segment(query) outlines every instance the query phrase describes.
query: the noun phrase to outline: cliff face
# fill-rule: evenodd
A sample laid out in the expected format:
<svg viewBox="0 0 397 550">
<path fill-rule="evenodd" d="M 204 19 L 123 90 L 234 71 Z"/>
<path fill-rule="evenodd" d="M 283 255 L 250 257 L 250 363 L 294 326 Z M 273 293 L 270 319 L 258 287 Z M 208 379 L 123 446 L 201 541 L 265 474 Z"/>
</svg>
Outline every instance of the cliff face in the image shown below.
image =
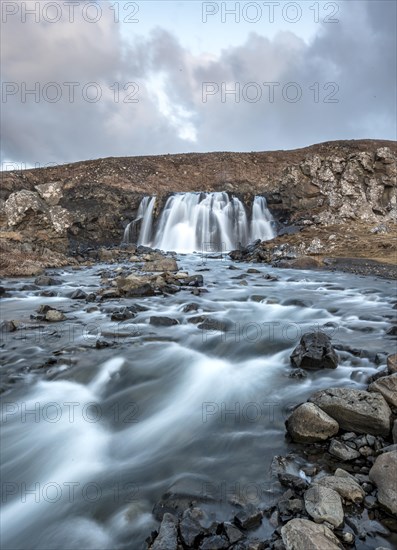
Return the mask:
<svg viewBox="0 0 397 550">
<path fill-rule="evenodd" d="M 121 240 L 125 226 L 135 215 L 141 198 L 148 194 L 155 194 L 161 198 L 158 211 L 169 193 L 181 191 L 226 191 L 236 194 L 249 204 L 255 194 L 265 194 L 272 214 L 282 223 L 320 227 L 354 224 L 374 225 L 395 222 L 397 213 L 396 180 L 397 143 L 372 140 L 330 142 L 297 150 L 254 153 L 215 153 L 103 159 L 47 168 L 2 173 L 0 209 L 0 230 L 3 238 L 19 242 L 29 253 L 37 248 L 66 253 L 79 247 L 118 244 Z"/>
</svg>

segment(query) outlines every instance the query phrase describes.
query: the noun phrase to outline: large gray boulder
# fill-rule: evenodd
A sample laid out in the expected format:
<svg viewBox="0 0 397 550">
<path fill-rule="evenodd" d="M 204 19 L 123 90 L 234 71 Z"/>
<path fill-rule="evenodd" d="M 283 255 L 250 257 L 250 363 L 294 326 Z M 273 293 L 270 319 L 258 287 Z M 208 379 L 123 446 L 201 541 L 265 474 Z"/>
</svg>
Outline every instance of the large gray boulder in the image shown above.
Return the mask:
<svg viewBox="0 0 397 550">
<path fill-rule="evenodd" d="M 378 492 L 378 502 L 391 513 L 397 515 L 397 451 L 393 451 L 384 453 L 378 456 L 374 464 L 369 473 L 369 478 L 377 486 Z"/>
<path fill-rule="evenodd" d="M 360 433 L 375 435 L 388 436 L 391 426 L 391 411 L 383 396 L 379 393 L 347 388 L 329 388 L 329 389 L 318 391 L 310 397 L 309 401 L 315 404 L 338 422 L 340 427 L 345 430 Z"/>
<path fill-rule="evenodd" d="M 336 537 L 328 527 L 313 522 L 305 519 L 293 519 L 288 522 L 281 530 L 282 539 L 287 550 L 341 550 L 343 547 Z"/>
<path fill-rule="evenodd" d="M 139 276 L 132 274 L 126 277 L 121 276 L 116 278 L 116 282 L 118 291 L 123 295 L 130 296 L 143 296 L 154 295 L 155 293 L 152 283 L 151 277 L 145 276 Z"/>
<path fill-rule="evenodd" d="M 300 342 L 290 356 L 291 362 L 294 367 L 313 370 L 328 368 L 336 368 L 338 364 L 338 357 L 331 344 L 330 338 L 325 333 L 318 331 L 320 332 L 307 333 L 302 336 Z"/>
<path fill-rule="evenodd" d="M 376 392 L 380 393 L 391 406 L 397 408 L 397 373 L 388 376 L 382 377 L 371 383 L 368 389 L 370 391 Z"/>
<path fill-rule="evenodd" d="M 344 514 L 340 495 L 334 490 L 325 486 L 314 484 L 305 492 L 304 497 L 305 507 L 308 514 L 313 518 L 316 523 L 328 522 L 335 527 L 342 525 L 344 518 Z"/>
<path fill-rule="evenodd" d="M 358 503 L 363 501 L 365 497 L 365 492 L 357 482 L 350 477 L 346 477 L 340 476 L 334 475 L 336 476 L 325 476 L 317 480 L 316 479 L 316 484 L 332 489 L 338 493 L 344 500 L 355 503 Z"/>
<path fill-rule="evenodd" d="M 42 200 L 37 193 L 24 189 L 23 190 L 15 192 L 10 195 L 5 203 L 4 208 L 6 215 L 9 228 L 10 227 L 16 226 L 21 223 L 25 216 L 29 211 L 37 213 L 46 213 L 48 209 L 47 205 Z"/>
<path fill-rule="evenodd" d="M 300 443 L 306 443 L 323 441 L 336 434 L 339 429 L 338 423 L 326 413 L 313 403 L 304 403 L 294 410 L 286 421 L 286 427 L 293 440 Z"/>
</svg>

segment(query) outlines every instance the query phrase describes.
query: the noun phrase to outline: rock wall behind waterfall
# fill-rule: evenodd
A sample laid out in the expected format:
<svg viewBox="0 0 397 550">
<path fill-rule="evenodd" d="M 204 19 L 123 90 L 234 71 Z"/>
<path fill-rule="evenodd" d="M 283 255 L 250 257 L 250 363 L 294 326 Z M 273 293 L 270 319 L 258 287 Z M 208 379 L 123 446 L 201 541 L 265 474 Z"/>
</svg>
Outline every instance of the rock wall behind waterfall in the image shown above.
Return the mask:
<svg viewBox="0 0 397 550">
<path fill-rule="evenodd" d="M 236 196 L 251 208 L 254 195 L 264 195 L 274 217 L 282 222 L 320 226 L 331 224 L 364 222 L 375 225 L 384 222 L 392 222 L 396 215 L 396 163 L 397 143 L 373 140 L 324 143 L 293 151 L 280 151 L 257 153 L 218 153 L 99 159 L 55 167 L 2 173 L 0 204 L 0 228 L 3 236 L 18 239 L 27 244 L 45 246 L 49 249 L 66 252 L 71 248 L 120 243 L 127 222 L 135 218 L 142 198 L 146 195 L 157 194 L 160 199 L 154 210 L 155 219 L 171 193 L 191 191 L 225 191 Z"/>
</svg>

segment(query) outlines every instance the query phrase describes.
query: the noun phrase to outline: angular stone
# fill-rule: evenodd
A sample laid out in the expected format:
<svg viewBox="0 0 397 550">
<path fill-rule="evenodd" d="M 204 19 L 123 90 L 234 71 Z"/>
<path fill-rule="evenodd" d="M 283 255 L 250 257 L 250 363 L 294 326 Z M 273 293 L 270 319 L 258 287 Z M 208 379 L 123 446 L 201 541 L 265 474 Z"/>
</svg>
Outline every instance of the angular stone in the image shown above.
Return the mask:
<svg viewBox="0 0 397 550">
<path fill-rule="evenodd" d="M 232 524 L 226 521 L 223 525 L 226 535 L 229 540 L 230 543 L 232 544 L 242 539 L 244 535 L 243 534 L 239 529 Z"/>
<path fill-rule="evenodd" d="M 382 377 L 378 379 L 369 386 L 368 391 L 378 392 L 384 397 L 388 404 L 396 408 L 397 408 L 397 373 L 388 376 Z"/>
<path fill-rule="evenodd" d="M 312 370 L 327 368 L 336 368 L 338 364 L 338 357 L 331 344 L 330 338 L 324 332 L 315 332 L 311 333 L 307 333 L 302 336 L 300 342 L 293 352 L 290 358 L 291 362 L 294 367 Z"/>
<path fill-rule="evenodd" d="M 151 550 L 178 550 L 178 542 L 177 521 L 175 517 L 171 514 L 165 512 L 160 528 L 159 533 L 152 546 L 151 545 Z"/>
<path fill-rule="evenodd" d="M 340 550 L 344 548 L 329 528 L 323 525 L 320 525 L 305 519 L 292 519 L 281 529 L 281 533 L 283 541 L 287 550 Z"/>
<path fill-rule="evenodd" d="M 328 522 L 335 527 L 339 527 L 343 523 L 344 515 L 342 504 L 340 496 L 336 491 L 325 486 L 314 484 L 304 493 L 305 508 L 309 515 L 313 518 L 316 523 Z"/>
<path fill-rule="evenodd" d="M 288 487 L 298 492 L 302 492 L 308 488 L 308 482 L 304 479 L 298 476 L 292 474 L 284 473 L 279 473 L 277 477 L 281 485 Z"/>
<path fill-rule="evenodd" d="M 242 509 L 236 514 L 234 518 L 234 522 L 236 526 L 242 529 L 247 530 L 253 529 L 257 527 L 261 524 L 262 518 L 262 513 L 253 506 L 252 505 Z"/>
<path fill-rule="evenodd" d="M 226 537 L 218 535 L 215 535 L 204 539 L 199 548 L 201 550 L 225 550 L 230 548 L 230 544 Z"/>
<path fill-rule="evenodd" d="M 348 461 L 353 460 L 359 457 L 360 453 L 354 449 L 343 443 L 337 440 L 331 440 L 328 451 L 331 454 L 343 461 Z"/>
<path fill-rule="evenodd" d="M 36 185 L 35 188 L 43 199 L 44 199 L 47 204 L 54 206 L 58 204 L 63 195 L 62 188 L 62 183 L 58 181 L 59 182 L 52 182 L 39 185 Z"/>
<path fill-rule="evenodd" d="M 319 441 L 323 441 L 334 435 L 338 432 L 339 428 L 338 422 L 313 403 L 304 403 L 294 410 L 286 421 L 286 426 L 289 433 L 295 442 L 306 443 Z"/>
<path fill-rule="evenodd" d="M 309 401 L 315 404 L 337 421 L 342 429 L 347 430 L 351 430 L 357 433 L 387 436 L 390 432 L 391 411 L 383 396 L 378 393 L 346 388 L 331 388 L 319 391 L 310 397 Z"/>
<path fill-rule="evenodd" d="M 390 355 L 387 358 L 387 367 L 390 374 L 392 374 L 397 373 L 397 352 L 396 354 Z"/>
<path fill-rule="evenodd" d="M 388 452 L 379 455 L 369 473 L 369 477 L 372 482 L 374 482 L 378 490 L 378 502 L 391 513 L 397 515 L 397 451 Z"/>
<path fill-rule="evenodd" d="M 115 280 L 119 291 L 123 294 L 130 297 L 139 296 L 147 296 L 154 295 L 154 289 L 151 283 L 150 277 L 139 276 L 131 275 L 127 277 L 119 277 Z"/>
<path fill-rule="evenodd" d="M 45 316 L 45 320 L 49 322 L 59 322 L 65 320 L 66 318 L 63 312 L 55 309 L 52 309 L 48 310 Z"/>
<path fill-rule="evenodd" d="M 185 545 L 189 547 L 196 547 L 196 539 L 201 535 L 207 534 L 208 530 L 206 526 L 209 520 L 207 514 L 199 508 L 190 508 L 184 511 L 179 527 L 182 540 Z"/>
<path fill-rule="evenodd" d="M 17 226 L 24 218 L 29 211 L 36 213 L 42 213 L 47 212 L 48 208 L 46 204 L 42 200 L 37 193 L 24 189 L 23 190 L 12 193 L 8 198 L 4 205 L 4 210 L 7 217 L 8 227 Z"/>
<path fill-rule="evenodd" d="M 158 272 L 167 272 L 165 271 L 174 272 L 178 272 L 178 266 L 176 260 L 173 258 L 163 258 L 163 259 L 152 261 L 146 262 L 145 267 L 145 271 Z"/>
<path fill-rule="evenodd" d="M 315 481 L 316 483 L 322 486 L 332 489 L 338 493 L 344 499 L 355 503 L 362 502 L 365 497 L 365 493 L 358 483 L 346 477 L 332 476 L 325 476 Z"/>
<path fill-rule="evenodd" d="M 70 295 L 70 299 L 85 299 L 87 298 L 87 294 L 82 290 L 81 289 L 77 289 Z"/>
</svg>

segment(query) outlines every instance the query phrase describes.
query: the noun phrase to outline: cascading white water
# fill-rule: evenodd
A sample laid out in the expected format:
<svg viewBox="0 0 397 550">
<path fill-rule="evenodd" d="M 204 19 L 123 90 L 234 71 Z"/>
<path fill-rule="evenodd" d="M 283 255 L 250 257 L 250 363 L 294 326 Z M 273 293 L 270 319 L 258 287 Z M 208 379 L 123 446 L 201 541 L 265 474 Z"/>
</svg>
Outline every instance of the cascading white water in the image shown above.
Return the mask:
<svg viewBox="0 0 397 550">
<path fill-rule="evenodd" d="M 251 234 L 251 240 L 253 241 L 258 239 L 265 240 L 271 240 L 274 236 L 274 230 L 272 224 L 273 219 L 267 207 L 266 199 L 261 196 L 255 196 L 252 207 Z"/>
<path fill-rule="evenodd" d="M 139 238 L 140 244 L 148 245 L 150 242 L 152 232 L 153 214 L 156 198 L 156 197 L 145 196 L 142 200 L 139 206 L 136 218 L 126 226 L 124 233 L 123 242 L 127 243 L 135 240 L 135 236 L 137 233 L 137 226 L 141 221 L 141 225 L 139 233 Z"/>
<path fill-rule="evenodd" d="M 153 234 L 153 213 L 155 202 L 155 197 L 144 197 L 139 207 L 136 219 L 127 226 L 124 236 L 124 242 L 136 242 L 141 245 L 184 253 L 202 250 L 207 252 L 231 250 L 246 245 L 250 242 L 257 239 L 268 240 L 274 237 L 274 233 L 272 225 L 272 217 L 267 207 L 265 198 L 260 196 L 255 197 L 249 222 L 244 204 L 236 197 L 230 198 L 226 192 L 215 192 L 211 193 L 179 193 L 169 197 L 161 214 L 155 234 Z M 139 236 L 137 238 L 137 225 L 141 221 Z"/>
</svg>

